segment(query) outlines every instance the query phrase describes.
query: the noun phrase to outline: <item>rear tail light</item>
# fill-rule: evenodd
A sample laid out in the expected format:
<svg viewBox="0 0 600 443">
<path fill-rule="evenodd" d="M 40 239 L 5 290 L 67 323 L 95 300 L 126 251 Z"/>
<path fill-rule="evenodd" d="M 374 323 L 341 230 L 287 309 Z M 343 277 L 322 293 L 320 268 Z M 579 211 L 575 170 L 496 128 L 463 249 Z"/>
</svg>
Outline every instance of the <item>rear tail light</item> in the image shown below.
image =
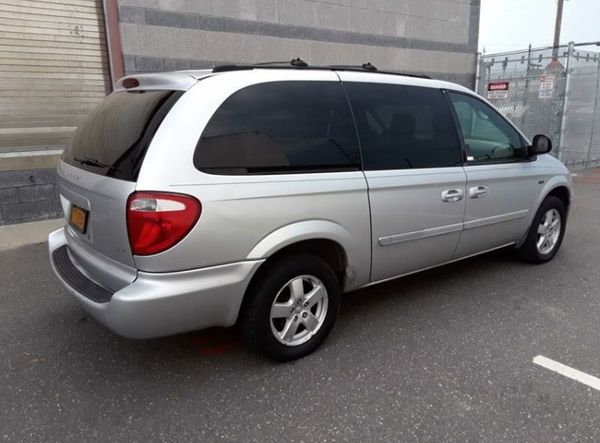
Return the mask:
<svg viewBox="0 0 600 443">
<path fill-rule="evenodd" d="M 150 255 L 162 252 L 174 246 L 187 235 L 199 219 L 201 212 L 201 204 L 196 198 L 187 195 L 156 192 L 135 192 L 129 196 L 127 204 L 127 225 L 130 244 L 133 255 Z"/>
</svg>

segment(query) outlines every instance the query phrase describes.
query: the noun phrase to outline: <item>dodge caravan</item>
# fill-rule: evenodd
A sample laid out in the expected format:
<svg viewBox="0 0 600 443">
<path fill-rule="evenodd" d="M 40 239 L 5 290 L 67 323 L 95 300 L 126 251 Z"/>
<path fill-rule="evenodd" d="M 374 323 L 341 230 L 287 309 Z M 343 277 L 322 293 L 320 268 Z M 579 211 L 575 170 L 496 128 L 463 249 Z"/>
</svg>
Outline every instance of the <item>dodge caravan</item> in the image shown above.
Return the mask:
<svg viewBox="0 0 600 443">
<path fill-rule="evenodd" d="M 541 134 L 530 141 L 488 102 L 460 85 L 414 76 L 379 72 L 373 67 L 313 67 L 297 62 L 290 65 L 235 65 L 206 70 L 129 76 L 120 80 L 115 89 L 79 128 L 58 165 L 59 194 L 67 225 L 49 235 L 50 260 L 57 276 L 88 313 L 117 333 L 129 338 L 151 338 L 216 326 L 239 326 L 245 338 L 273 359 L 284 361 L 299 358 L 315 350 L 331 331 L 339 309 L 342 293 L 504 247 L 512 247 L 520 257 L 533 264 L 552 260 L 562 243 L 573 188 L 568 170 L 550 154 L 551 141 Z"/>
</svg>

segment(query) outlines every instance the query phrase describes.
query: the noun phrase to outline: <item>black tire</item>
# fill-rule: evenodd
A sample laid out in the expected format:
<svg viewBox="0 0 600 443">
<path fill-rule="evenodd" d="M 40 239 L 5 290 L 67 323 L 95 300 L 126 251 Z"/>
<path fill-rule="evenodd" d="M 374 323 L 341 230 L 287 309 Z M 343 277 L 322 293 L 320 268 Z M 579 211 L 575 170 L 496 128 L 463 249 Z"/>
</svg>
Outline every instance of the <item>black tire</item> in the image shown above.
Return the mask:
<svg viewBox="0 0 600 443">
<path fill-rule="evenodd" d="M 526 240 L 517 250 L 517 256 L 523 261 L 534 264 L 541 264 L 550 261 L 557 253 L 562 243 L 565 231 L 567 219 L 567 211 L 563 202 L 559 198 L 552 196 L 548 196 L 541 204 L 532 222 Z M 537 247 L 538 235 L 538 228 L 545 214 L 551 209 L 555 209 L 559 213 L 561 220 L 561 226 L 558 240 L 552 249 L 548 253 L 542 254 Z"/>
<path fill-rule="evenodd" d="M 267 268 L 261 270 L 249 288 L 240 321 L 240 328 L 245 341 L 261 351 L 271 359 L 282 362 L 298 359 L 311 353 L 319 347 L 331 331 L 339 311 L 341 295 L 339 282 L 335 274 L 328 264 L 318 257 L 307 254 L 297 254 L 285 257 L 271 264 L 267 264 Z M 322 324 L 310 338 L 304 343 L 291 346 L 282 343 L 275 336 L 271 326 L 271 307 L 277 295 L 284 286 L 296 277 L 305 275 L 314 276 L 322 282 L 327 292 L 327 307 Z"/>
</svg>

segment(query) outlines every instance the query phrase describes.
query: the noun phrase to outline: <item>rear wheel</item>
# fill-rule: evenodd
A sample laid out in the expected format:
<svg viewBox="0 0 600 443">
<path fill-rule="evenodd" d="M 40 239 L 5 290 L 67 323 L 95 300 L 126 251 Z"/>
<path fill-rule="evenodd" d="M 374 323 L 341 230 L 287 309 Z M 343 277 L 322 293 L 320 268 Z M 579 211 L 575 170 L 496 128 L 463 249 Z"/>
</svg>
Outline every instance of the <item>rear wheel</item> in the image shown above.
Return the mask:
<svg viewBox="0 0 600 443">
<path fill-rule="evenodd" d="M 527 262 L 537 264 L 544 263 L 552 259 L 559 249 L 563 239 L 566 225 L 566 209 L 564 203 L 556 197 L 550 196 L 543 201 L 534 218 L 525 243 L 517 250 L 520 258 Z"/>
<path fill-rule="evenodd" d="M 340 304 L 340 290 L 338 281 L 334 272 L 325 262 L 318 257 L 306 254 L 300 254 L 284 258 L 272 264 L 259 275 L 257 281 L 251 286 L 246 307 L 241 322 L 242 332 L 249 342 L 258 348 L 271 358 L 280 361 L 288 361 L 300 358 L 316 350 L 328 335 L 336 319 Z"/>
</svg>

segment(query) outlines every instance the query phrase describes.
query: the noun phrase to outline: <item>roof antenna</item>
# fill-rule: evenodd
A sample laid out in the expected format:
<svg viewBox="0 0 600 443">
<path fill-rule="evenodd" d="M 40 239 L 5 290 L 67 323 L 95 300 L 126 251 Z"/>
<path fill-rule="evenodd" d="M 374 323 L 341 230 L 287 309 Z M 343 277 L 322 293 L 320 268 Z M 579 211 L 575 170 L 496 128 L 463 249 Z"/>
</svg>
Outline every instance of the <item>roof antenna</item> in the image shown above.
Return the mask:
<svg viewBox="0 0 600 443">
<path fill-rule="evenodd" d="M 369 62 L 368 62 L 361 65 L 362 69 L 369 71 L 377 71 L 378 69 L 373 65 Z"/>
<path fill-rule="evenodd" d="M 290 66 L 299 67 L 308 67 L 308 64 L 304 61 L 298 57 L 299 58 L 292 59 L 290 63 L 292 65 Z"/>
</svg>

